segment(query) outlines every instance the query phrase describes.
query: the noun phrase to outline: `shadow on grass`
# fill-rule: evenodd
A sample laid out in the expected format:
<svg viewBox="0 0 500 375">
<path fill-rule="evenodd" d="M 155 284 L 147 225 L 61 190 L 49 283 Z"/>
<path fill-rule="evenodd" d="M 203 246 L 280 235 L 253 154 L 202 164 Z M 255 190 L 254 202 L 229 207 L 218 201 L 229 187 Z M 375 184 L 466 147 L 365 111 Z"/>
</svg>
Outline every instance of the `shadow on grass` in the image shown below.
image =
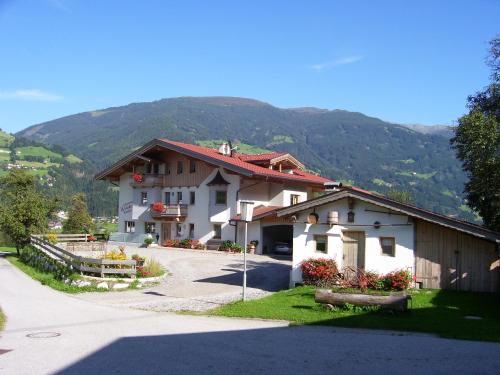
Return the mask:
<svg viewBox="0 0 500 375">
<path fill-rule="evenodd" d="M 306 323 L 312 325 L 330 325 L 348 327 L 410 331 L 438 334 L 443 337 L 471 340 L 480 340 L 500 342 L 500 296 L 496 294 L 463 292 L 439 290 L 427 291 L 413 291 L 411 305 L 408 312 L 400 313 L 384 310 L 363 311 L 358 308 L 354 313 Z"/>
</svg>

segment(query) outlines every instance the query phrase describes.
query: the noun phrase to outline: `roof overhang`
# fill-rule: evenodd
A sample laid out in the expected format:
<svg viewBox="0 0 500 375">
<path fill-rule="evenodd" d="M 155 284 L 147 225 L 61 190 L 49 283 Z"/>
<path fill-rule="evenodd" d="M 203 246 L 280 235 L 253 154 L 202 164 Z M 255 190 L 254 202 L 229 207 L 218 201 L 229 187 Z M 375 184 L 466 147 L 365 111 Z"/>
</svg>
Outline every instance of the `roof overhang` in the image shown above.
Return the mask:
<svg viewBox="0 0 500 375">
<path fill-rule="evenodd" d="M 449 228 L 456 230 L 496 243 L 500 243 L 500 233 L 488 229 L 480 226 L 463 221 L 455 219 L 407 204 L 395 201 L 386 197 L 363 191 L 347 187 L 343 187 L 337 191 L 291 206 L 280 209 L 276 211 L 278 217 L 290 215 L 349 197 L 356 198 L 366 202 L 398 212 L 402 213 L 415 218 L 430 222 Z"/>
<path fill-rule="evenodd" d="M 158 146 L 166 150 L 175 151 L 190 157 L 202 160 L 210 164 L 222 167 L 226 169 L 249 177 L 253 175 L 253 173 L 246 169 L 238 167 L 230 163 L 220 160 L 215 159 L 201 153 L 183 148 L 179 146 L 166 142 L 160 139 L 154 139 L 146 144 L 142 147 L 134 152 L 121 159 L 95 176 L 95 180 L 103 180 L 112 173 L 135 159 L 143 159 L 142 154 Z"/>
</svg>

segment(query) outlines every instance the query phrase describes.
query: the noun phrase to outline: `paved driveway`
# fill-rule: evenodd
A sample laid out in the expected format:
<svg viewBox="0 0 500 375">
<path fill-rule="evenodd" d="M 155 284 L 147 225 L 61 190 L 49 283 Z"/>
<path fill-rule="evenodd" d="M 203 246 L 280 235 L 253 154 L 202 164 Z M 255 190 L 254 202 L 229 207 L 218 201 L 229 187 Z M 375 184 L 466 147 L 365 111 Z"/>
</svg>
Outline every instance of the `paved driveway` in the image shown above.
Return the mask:
<svg viewBox="0 0 500 375">
<path fill-rule="evenodd" d="M 342 373 L 347 374 L 497 374 L 500 367 L 500 344 L 441 339 L 426 335 L 321 327 L 288 327 L 285 322 L 178 315 L 173 313 L 158 313 L 98 305 L 55 291 L 32 280 L 0 257 L 0 304 L 7 316 L 7 325 L 0 337 L 0 375 L 49 374 L 79 375 L 102 374 L 177 374 L 181 375 L 204 374 L 229 375 L 238 374 L 309 375 Z"/>
<path fill-rule="evenodd" d="M 201 311 L 216 307 L 224 303 L 241 299 L 242 283 L 243 255 L 212 251 L 186 250 L 159 248 L 143 248 L 128 244 L 125 250 L 129 256 L 135 253 L 154 258 L 161 262 L 170 273 L 160 285 L 145 289 L 115 293 L 90 293 L 82 295 L 79 298 L 98 303 L 119 306 L 123 306 L 158 311 L 195 310 Z M 250 298 L 257 298 L 278 290 L 288 287 L 291 262 L 288 258 L 276 259 L 267 256 L 253 255 L 248 255 L 247 262 L 247 276 L 248 294 Z M 118 246 L 111 244 L 111 248 Z"/>
</svg>

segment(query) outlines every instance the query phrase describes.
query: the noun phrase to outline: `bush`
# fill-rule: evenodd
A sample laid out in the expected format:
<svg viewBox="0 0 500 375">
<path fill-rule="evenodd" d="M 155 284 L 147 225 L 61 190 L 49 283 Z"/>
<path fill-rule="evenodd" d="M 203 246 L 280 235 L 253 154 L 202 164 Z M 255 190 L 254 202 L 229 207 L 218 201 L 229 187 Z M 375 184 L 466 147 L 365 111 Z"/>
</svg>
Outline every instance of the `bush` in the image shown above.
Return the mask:
<svg viewBox="0 0 500 375">
<path fill-rule="evenodd" d="M 148 246 L 152 244 L 154 241 L 152 237 L 148 236 L 147 235 L 144 239 L 144 243 Z"/>
<path fill-rule="evenodd" d="M 165 271 L 161 264 L 156 260 L 151 258 L 152 259 L 148 259 L 145 263 L 144 266 L 137 266 L 136 269 L 137 273 L 137 277 L 141 278 L 148 277 L 155 277 L 163 275 Z"/>
<path fill-rule="evenodd" d="M 56 233 L 50 233 L 46 235 L 46 240 L 50 243 L 54 245 L 58 243 L 58 238 Z"/>
<path fill-rule="evenodd" d="M 142 266 L 144 263 L 146 259 L 146 258 L 141 256 L 138 254 L 133 254 L 131 257 L 131 259 L 136 261 L 137 265 L 138 266 Z"/>
<path fill-rule="evenodd" d="M 57 260 L 50 258 L 41 251 L 31 246 L 27 246 L 20 251 L 20 260 L 24 263 L 40 271 L 53 274 L 55 279 L 59 280 L 63 280 L 69 277 L 73 274 L 72 270 L 66 265 L 57 261 Z"/>
<path fill-rule="evenodd" d="M 228 240 L 224 241 L 223 241 L 219 249 L 221 251 L 235 252 L 239 253 L 243 253 L 244 249 L 241 245 L 232 241 Z"/>
<path fill-rule="evenodd" d="M 168 239 L 164 241 L 163 244 L 164 247 L 180 247 L 180 241 L 178 240 Z"/>
<path fill-rule="evenodd" d="M 382 282 L 383 280 L 384 289 L 389 290 L 393 290 L 400 291 L 408 289 L 412 281 L 412 275 L 410 271 L 406 270 L 399 270 L 389 273 L 383 277 Z"/>
<path fill-rule="evenodd" d="M 107 253 L 101 257 L 102 259 L 115 260 L 126 260 L 127 258 L 125 253 L 120 251 L 112 250 L 112 251 Z"/>
<path fill-rule="evenodd" d="M 319 258 L 315 259 L 311 258 L 302 262 L 301 267 L 304 284 L 325 287 L 336 285 L 340 279 L 340 274 L 335 260 L 326 258 Z"/>
</svg>

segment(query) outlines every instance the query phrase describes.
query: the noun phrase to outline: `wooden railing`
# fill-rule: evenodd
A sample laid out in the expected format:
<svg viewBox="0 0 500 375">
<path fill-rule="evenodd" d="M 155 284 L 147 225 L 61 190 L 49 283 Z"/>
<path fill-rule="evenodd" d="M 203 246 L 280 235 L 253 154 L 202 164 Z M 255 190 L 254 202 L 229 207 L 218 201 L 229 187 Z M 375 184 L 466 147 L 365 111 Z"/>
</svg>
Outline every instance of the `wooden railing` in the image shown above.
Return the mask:
<svg viewBox="0 0 500 375">
<path fill-rule="evenodd" d="M 135 277 L 136 273 L 136 260 L 114 260 L 93 258 L 78 256 L 59 246 L 52 244 L 45 240 L 39 235 L 32 235 L 30 239 L 33 246 L 52 258 L 57 259 L 83 274 L 99 274 L 102 278 L 106 274 L 111 274 L 128 275 L 131 277 Z"/>
<path fill-rule="evenodd" d="M 89 237 L 93 236 L 90 234 L 57 234 L 57 238 L 59 242 L 89 242 Z M 93 235 L 97 240 L 103 240 L 105 235 L 101 233 L 98 233 Z"/>
<path fill-rule="evenodd" d="M 150 206 L 150 213 L 153 218 L 179 218 L 186 217 L 188 212 L 188 205 L 184 204 L 179 204 L 175 205 L 163 205 L 163 211 L 157 211 L 153 209 L 153 205 Z"/>
<path fill-rule="evenodd" d="M 163 187 L 163 179 L 164 175 L 162 174 L 142 174 L 142 181 L 140 182 L 136 182 L 133 178 L 132 176 L 130 179 L 130 185 L 133 187 Z"/>
</svg>

